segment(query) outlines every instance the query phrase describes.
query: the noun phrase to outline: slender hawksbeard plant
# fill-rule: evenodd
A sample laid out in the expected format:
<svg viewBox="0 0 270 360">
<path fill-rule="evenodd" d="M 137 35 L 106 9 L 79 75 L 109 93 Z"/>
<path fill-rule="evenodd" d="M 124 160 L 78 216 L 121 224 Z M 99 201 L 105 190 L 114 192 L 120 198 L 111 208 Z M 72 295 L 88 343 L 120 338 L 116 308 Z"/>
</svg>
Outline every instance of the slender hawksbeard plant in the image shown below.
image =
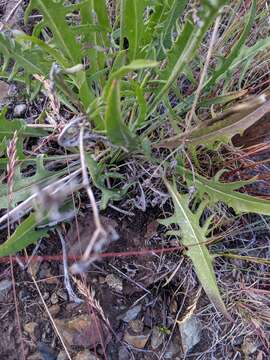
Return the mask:
<svg viewBox="0 0 270 360">
<path fill-rule="evenodd" d="M 171 201 L 173 216 L 159 221 L 169 228 L 168 234 L 177 238 L 184 247 L 205 292 L 216 308 L 230 319 L 222 294 L 218 287 L 213 264 L 214 257 L 208 249 L 216 226 L 214 210 L 217 204 L 224 203 L 238 215 L 247 212 L 270 215 L 269 201 L 237 191 L 256 181 L 256 178 L 227 182 L 222 181 L 226 169 L 222 167 L 222 155 L 210 171 L 204 160 L 209 152 L 220 154 L 223 144 L 231 144 L 234 136 L 242 133 L 265 115 L 270 110 L 270 102 L 267 92 L 248 97 L 248 86 L 242 87 L 252 66 L 270 45 L 268 34 L 260 38 L 251 40 L 252 29 L 266 17 L 261 1 L 252 0 L 247 10 L 242 1 L 214 0 L 189 1 L 167 0 L 117 0 L 113 15 L 106 0 L 61 1 L 57 0 L 30 0 L 25 12 L 25 22 L 32 31 L 14 30 L 4 23 L 4 29 L 0 34 L 1 78 L 24 85 L 30 100 L 44 93 L 48 99 L 46 111 L 32 125 L 21 119 L 6 120 L 6 109 L 2 110 L 0 117 L 0 167 L 4 173 L 9 163 L 6 147 L 16 132 L 16 148 L 17 160 L 13 176 L 12 197 L 5 176 L 1 178 L 0 194 L 1 226 L 9 219 L 14 225 L 20 219 L 16 229 L 0 247 L 0 256 L 14 254 L 47 235 L 49 229 L 73 215 L 71 195 L 85 189 L 92 206 L 96 230 L 76 271 L 84 270 L 90 255 L 98 251 L 97 243 L 109 237 L 100 220 L 99 211 L 136 196 L 137 189 L 144 190 L 142 183 L 158 182 L 163 194 L 166 188 Z M 136 167 L 152 169 L 141 176 L 137 174 L 131 179 L 123 169 L 129 161 Z M 50 141 L 59 150 L 48 156 L 44 150 Z M 233 81 L 235 73 L 239 81 Z"/>
</svg>

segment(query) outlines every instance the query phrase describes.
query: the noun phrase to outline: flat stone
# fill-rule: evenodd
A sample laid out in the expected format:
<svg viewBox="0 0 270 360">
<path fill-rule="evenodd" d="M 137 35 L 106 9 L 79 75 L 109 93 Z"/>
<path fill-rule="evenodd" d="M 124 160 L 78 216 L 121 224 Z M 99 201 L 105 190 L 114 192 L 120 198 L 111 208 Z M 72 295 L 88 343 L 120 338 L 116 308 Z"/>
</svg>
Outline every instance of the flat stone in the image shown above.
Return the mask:
<svg viewBox="0 0 270 360">
<path fill-rule="evenodd" d="M 62 335 L 66 343 L 70 346 L 80 346 L 86 348 L 93 348 L 103 342 L 110 341 L 110 337 L 105 331 L 102 326 L 102 323 L 96 314 L 82 314 L 71 319 L 54 319 L 55 323 Z"/>
<path fill-rule="evenodd" d="M 60 352 L 57 357 L 57 360 L 68 360 L 68 359 L 67 355 L 65 351 L 60 351 Z"/>
<path fill-rule="evenodd" d="M 201 336 L 202 326 L 200 322 L 197 317 L 194 315 L 184 321 L 183 323 L 179 324 L 179 330 L 180 330 L 182 346 L 185 353 L 189 352 L 192 348 L 200 342 Z"/>
<path fill-rule="evenodd" d="M 123 290 L 123 284 L 122 279 L 113 274 L 108 274 L 110 275 L 107 275 L 105 280 L 109 287 L 118 292 L 122 292 Z"/>
<path fill-rule="evenodd" d="M 14 113 L 14 117 L 18 117 L 22 116 L 25 112 L 27 108 L 26 104 L 19 104 L 15 106 L 13 113 Z"/>
<path fill-rule="evenodd" d="M 125 322 L 130 322 L 132 320 L 136 319 L 136 318 L 141 311 L 142 307 L 141 305 L 137 305 L 131 308 L 125 313 L 123 318 L 121 319 Z"/>
<path fill-rule="evenodd" d="M 144 328 L 144 324 L 143 321 L 139 320 L 133 320 L 129 322 L 130 329 L 135 333 L 138 334 L 142 333 Z"/>
<path fill-rule="evenodd" d="M 99 360 L 99 359 L 96 355 L 92 353 L 88 350 L 83 350 L 85 351 L 81 351 L 76 355 L 75 360 Z"/>
<path fill-rule="evenodd" d="M 51 296 L 50 300 L 53 305 L 58 303 L 59 301 L 58 297 L 56 293 L 53 293 Z"/>
<path fill-rule="evenodd" d="M 13 283 L 9 280 L 5 279 L 1 281 L 0 282 L 0 293 L 3 292 L 7 292 L 10 288 L 11 290 L 12 284 Z"/>
<path fill-rule="evenodd" d="M 61 309 L 59 305 L 57 304 L 55 304 L 49 307 L 49 311 L 52 316 L 55 316 L 59 313 Z"/>
<path fill-rule="evenodd" d="M 124 337 L 124 341 L 125 341 L 129 344 L 137 348 L 142 349 L 144 348 L 150 336 L 150 332 L 146 334 L 136 335 L 132 335 L 127 331 L 126 330 Z"/>
<path fill-rule="evenodd" d="M 37 328 L 38 324 L 35 322 L 30 322 L 24 325 L 24 330 L 31 335 L 33 335 L 36 328 Z"/>
<path fill-rule="evenodd" d="M 164 335 L 162 334 L 157 326 L 154 326 L 153 331 L 152 329 L 151 344 L 152 349 L 156 350 L 163 342 L 164 338 Z"/>
</svg>

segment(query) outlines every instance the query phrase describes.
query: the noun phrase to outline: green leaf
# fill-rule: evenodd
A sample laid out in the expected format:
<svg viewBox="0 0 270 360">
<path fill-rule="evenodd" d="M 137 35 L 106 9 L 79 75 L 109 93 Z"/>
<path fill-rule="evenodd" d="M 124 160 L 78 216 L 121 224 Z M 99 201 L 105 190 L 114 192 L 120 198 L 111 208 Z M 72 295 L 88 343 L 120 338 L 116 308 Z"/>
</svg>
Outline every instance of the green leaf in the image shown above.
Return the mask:
<svg viewBox="0 0 270 360">
<path fill-rule="evenodd" d="M 207 241 L 206 234 L 207 229 L 202 228 L 200 225 L 200 219 L 204 205 L 200 206 L 197 212 L 193 213 L 189 208 L 189 204 L 188 195 L 180 195 L 177 190 L 176 187 L 165 181 L 165 183 L 171 195 L 174 205 L 174 215 L 170 218 L 159 221 L 164 225 L 168 226 L 172 224 L 176 224 L 180 226 L 181 240 L 182 244 L 187 248 L 187 254 L 191 259 L 195 269 L 195 271 L 206 294 L 215 307 L 225 316 L 230 319 L 230 316 L 227 311 L 219 291 L 217 284 L 211 257 L 206 245 Z"/>
<path fill-rule="evenodd" d="M 66 20 L 66 16 L 76 9 L 76 7 L 70 6 L 63 6 L 62 1 L 52 1 L 48 2 L 47 0 L 31 0 L 25 12 L 25 22 L 27 22 L 30 15 L 32 11 L 37 10 L 41 13 L 43 17 L 42 22 L 42 27 L 48 27 L 52 33 L 53 37 L 53 41 L 57 49 L 61 51 L 64 56 L 70 61 L 70 66 L 80 63 L 82 59 L 82 55 L 79 43 L 75 40 L 75 35 L 70 31 L 69 26 Z"/>
<path fill-rule="evenodd" d="M 114 79 L 109 90 L 105 115 L 105 119 L 106 133 L 107 135 L 114 145 L 122 146 L 124 148 L 128 150 L 134 150 L 138 149 L 139 145 L 138 139 L 135 138 L 128 127 L 123 121 L 121 112 L 120 101 L 120 90 L 119 81 L 115 80 Z"/>
<path fill-rule="evenodd" d="M 262 104 L 261 103 L 266 100 L 262 94 L 262 97 L 258 97 L 253 109 L 249 108 L 247 102 L 247 107 L 241 111 L 236 112 L 222 120 L 216 122 L 212 125 L 194 129 L 189 133 L 182 135 L 177 135 L 171 138 L 165 140 L 154 146 L 156 147 L 175 148 L 183 144 L 195 145 L 204 144 L 209 147 L 216 143 L 230 143 L 233 136 L 237 134 L 243 134 L 243 132 L 254 124 L 270 111 L 270 99 Z"/>
<path fill-rule="evenodd" d="M 214 84 L 216 84 L 218 80 L 222 77 L 225 77 L 226 73 L 232 69 L 230 68 L 234 61 L 237 61 L 237 58 L 240 53 L 240 51 L 250 33 L 250 31 L 255 20 L 256 13 L 257 1 L 253 0 L 248 21 L 246 22 L 245 27 L 239 39 L 234 45 L 229 55 L 224 59 L 222 61 L 218 68 L 216 69 L 210 79 L 206 82 L 205 86 L 209 87 Z"/>
<path fill-rule="evenodd" d="M 203 5 L 199 14 L 200 20 L 200 26 L 196 26 L 190 17 L 186 21 L 182 31 L 168 53 L 168 59 L 166 67 L 160 74 L 161 84 L 158 89 L 155 97 L 153 101 L 149 106 L 148 115 L 152 114 L 163 97 L 180 74 L 184 71 L 186 64 L 190 63 L 195 56 L 197 51 L 201 46 L 202 41 L 212 23 L 215 19 L 221 7 L 229 1 L 223 0 L 218 0 L 216 1 L 202 1 L 202 5 Z"/>
<path fill-rule="evenodd" d="M 47 230 L 43 229 L 41 230 L 35 230 L 37 223 L 36 219 L 35 214 L 31 214 L 28 218 L 23 221 L 16 229 L 16 230 L 4 243 L 0 245 L 0 256 L 7 256 L 15 253 L 23 249 L 29 245 L 37 242 L 41 238 L 47 236 Z"/>
<path fill-rule="evenodd" d="M 158 59 L 163 58 L 165 54 L 162 57 L 162 53 L 167 50 L 171 48 L 172 42 L 173 34 L 172 34 L 176 26 L 177 21 L 179 20 L 182 14 L 182 13 L 186 6 L 188 1 L 186 0 L 178 1 L 180 0 L 172 0 L 174 1 L 170 1 L 168 12 L 166 14 L 166 18 L 164 22 L 164 23 L 158 25 L 159 28 L 162 29 L 161 36 L 161 45 L 158 52 L 157 53 L 157 57 Z M 163 7 L 165 7 L 164 5 L 163 3 Z"/>
<path fill-rule="evenodd" d="M 41 187 L 46 185 L 53 181 L 53 180 L 57 179 L 68 172 L 67 167 L 62 170 L 54 171 L 48 171 L 44 166 L 44 160 L 42 156 L 41 156 L 31 162 L 33 166 L 34 164 L 36 168 L 34 176 L 24 176 L 22 172 L 22 164 L 17 164 L 13 181 L 13 195 L 12 199 L 11 204 L 8 203 L 8 199 L 7 195 L 8 193 L 8 189 L 7 184 L 0 181 L 0 208 L 5 209 L 10 205 L 12 207 L 16 206 L 19 202 L 23 201 L 29 197 L 32 193 L 33 186 L 37 186 Z"/>
<path fill-rule="evenodd" d="M 85 155 L 86 157 L 87 166 L 92 179 L 93 183 L 102 193 L 101 204 L 100 206 L 101 210 L 105 210 L 110 200 L 111 201 L 120 201 L 124 195 L 127 190 L 123 191 L 119 190 L 108 189 L 105 185 L 106 177 L 104 174 L 104 169 L 102 165 L 97 163 L 93 158 L 91 155 L 86 153 Z"/>
<path fill-rule="evenodd" d="M 121 31 L 120 40 L 120 46 L 122 50 L 124 47 L 124 38 L 127 38 L 129 43 L 128 51 L 128 55 L 130 60 L 134 60 L 139 52 L 141 39 L 144 28 L 144 18 L 145 0 L 121 0 L 121 7 L 120 20 L 121 22 L 120 27 Z"/>
<path fill-rule="evenodd" d="M 240 181 L 229 183 L 223 183 L 219 181 L 219 174 L 212 179 L 208 179 L 195 173 L 194 178 L 191 172 L 179 165 L 178 169 L 181 174 L 186 177 L 188 183 L 194 185 L 199 195 L 200 199 L 206 199 L 208 198 L 211 203 L 215 203 L 220 201 L 233 208 L 237 214 L 244 213 L 256 213 L 262 215 L 270 215 L 270 201 L 254 197 L 247 194 L 241 193 L 234 191 L 243 187 L 256 181 L 257 178 L 246 181 Z"/>
<path fill-rule="evenodd" d="M 7 145 L 7 140 L 11 140 L 13 137 L 16 130 L 17 132 L 17 143 L 16 147 L 17 153 L 17 158 L 21 159 L 24 158 L 23 149 L 23 139 L 30 137 L 40 137 L 47 136 L 48 134 L 47 130 L 41 129 L 28 127 L 24 121 L 19 119 L 7 120 L 5 116 L 7 109 L 4 108 L 0 113 L 0 142 L 4 141 Z"/>
</svg>

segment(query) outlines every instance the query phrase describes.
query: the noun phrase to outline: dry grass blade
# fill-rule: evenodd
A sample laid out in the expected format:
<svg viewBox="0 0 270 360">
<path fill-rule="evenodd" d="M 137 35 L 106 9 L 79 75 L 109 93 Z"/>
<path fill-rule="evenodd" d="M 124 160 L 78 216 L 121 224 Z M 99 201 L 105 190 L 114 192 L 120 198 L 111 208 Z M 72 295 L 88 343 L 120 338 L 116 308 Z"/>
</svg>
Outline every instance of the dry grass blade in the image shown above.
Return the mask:
<svg viewBox="0 0 270 360">
<path fill-rule="evenodd" d="M 106 317 L 104 312 L 101 306 L 95 297 L 95 292 L 91 288 L 86 286 L 84 283 L 73 276 L 73 280 L 76 284 L 80 293 L 86 298 L 86 300 L 92 309 L 96 311 L 107 325 L 110 329 L 110 324 L 108 318 Z"/>
</svg>

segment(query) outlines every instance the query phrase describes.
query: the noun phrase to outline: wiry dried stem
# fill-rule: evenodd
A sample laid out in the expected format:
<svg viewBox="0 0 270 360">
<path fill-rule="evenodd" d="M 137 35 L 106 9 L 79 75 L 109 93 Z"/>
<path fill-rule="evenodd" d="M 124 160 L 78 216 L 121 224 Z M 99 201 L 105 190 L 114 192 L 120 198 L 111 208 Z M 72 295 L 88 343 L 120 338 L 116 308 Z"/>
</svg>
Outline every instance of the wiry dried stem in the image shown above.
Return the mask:
<svg viewBox="0 0 270 360">
<path fill-rule="evenodd" d="M 15 171 L 17 154 L 16 147 L 18 137 L 17 136 L 17 131 L 15 131 L 12 139 L 9 143 L 9 144 L 7 148 L 7 156 L 8 160 L 7 169 L 7 177 L 8 195 L 8 199 L 10 205 L 12 201 L 13 187 L 13 186 Z"/>
<path fill-rule="evenodd" d="M 71 270 L 74 273 L 79 273 L 85 271 L 89 264 L 89 257 L 92 252 L 95 245 L 98 240 L 105 239 L 107 238 L 107 233 L 101 223 L 97 204 L 92 190 L 90 184 L 87 172 L 87 168 L 86 163 L 84 151 L 84 121 L 81 125 L 80 134 L 80 155 L 82 172 L 83 184 L 85 188 L 91 203 L 93 213 L 93 217 L 96 229 L 95 230 L 83 255 L 81 261 L 72 265 Z"/>
</svg>

